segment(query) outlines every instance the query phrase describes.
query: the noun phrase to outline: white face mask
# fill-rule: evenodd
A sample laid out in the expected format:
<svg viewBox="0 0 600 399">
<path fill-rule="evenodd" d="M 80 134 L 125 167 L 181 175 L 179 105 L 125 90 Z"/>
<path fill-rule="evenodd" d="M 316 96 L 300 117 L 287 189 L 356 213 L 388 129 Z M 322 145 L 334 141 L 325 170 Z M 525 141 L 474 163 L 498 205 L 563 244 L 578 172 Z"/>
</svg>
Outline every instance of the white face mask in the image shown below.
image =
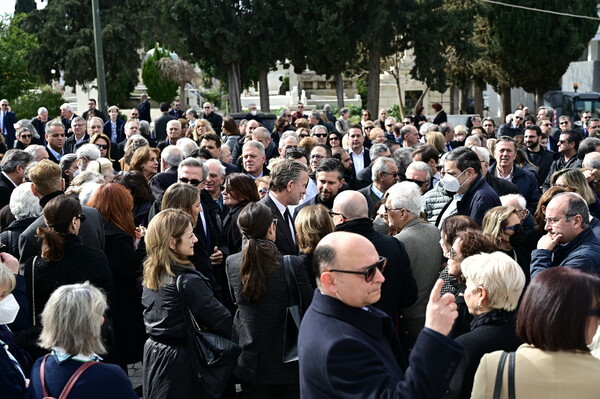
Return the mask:
<svg viewBox="0 0 600 399">
<path fill-rule="evenodd" d="M 253 116 L 256 116 L 257 115 L 257 111 L 255 110 L 254 110 L 249 113 Z"/>
<path fill-rule="evenodd" d="M 453 193 L 457 193 L 460 188 L 468 179 L 464 181 L 461 185 L 457 177 L 460 176 L 465 173 L 466 170 L 460 174 L 456 177 L 453 176 L 447 173 L 444 176 L 440 181 L 442 185 L 443 188 L 447 191 Z"/>
<path fill-rule="evenodd" d="M 1 301 L 0 302 L 0 325 L 9 324 L 14 322 L 19 310 L 19 305 L 18 303 L 12 294 L 10 294 Z"/>
</svg>

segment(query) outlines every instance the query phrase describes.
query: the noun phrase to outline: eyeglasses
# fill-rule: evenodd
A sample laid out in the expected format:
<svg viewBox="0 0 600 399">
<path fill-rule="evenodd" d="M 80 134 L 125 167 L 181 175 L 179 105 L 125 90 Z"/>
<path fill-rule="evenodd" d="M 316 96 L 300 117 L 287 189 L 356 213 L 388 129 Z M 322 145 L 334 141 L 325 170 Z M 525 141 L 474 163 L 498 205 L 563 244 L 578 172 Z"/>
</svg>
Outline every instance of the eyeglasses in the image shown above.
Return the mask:
<svg viewBox="0 0 600 399">
<path fill-rule="evenodd" d="M 588 116 L 584 116 L 583 119 L 589 119 L 592 117 Z"/>
<path fill-rule="evenodd" d="M 558 140 L 559 145 L 560 144 L 563 144 L 568 143 L 568 140 Z"/>
<path fill-rule="evenodd" d="M 79 215 L 75 217 L 81 221 L 79 222 L 84 222 L 86 219 L 86 215 L 82 214 Z"/>
<path fill-rule="evenodd" d="M 549 217 L 544 219 L 544 223 L 547 224 L 555 224 L 559 222 L 560 220 L 565 219 L 566 219 L 568 222 L 571 217 L 569 216 L 565 216 L 557 218 Z"/>
<path fill-rule="evenodd" d="M 204 106 L 203 109 L 210 109 L 210 106 Z"/>
<path fill-rule="evenodd" d="M 393 127 L 395 125 L 391 124 L 389 124 L 385 126 L 389 127 Z"/>
<path fill-rule="evenodd" d="M 258 192 L 261 194 L 266 194 L 270 191 L 269 190 L 265 188 L 262 188 L 258 189 Z"/>
<path fill-rule="evenodd" d="M 32 138 L 32 135 L 28 134 L 21 134 L 20 137 L 25 139 L 28 138 Z"/>
<path fill-rule="evenodd" d="M 328 213 L 331 217 L 336 216 L 340 216 L 345 219 L 345 216 L 343 214 L 336 212 L 332 210 L 328 210 Z"/>
<path fill-rule="evenodd" d="M 192 179 L 184 178 L 186 177 L 183 177 L 179 178 L 179 181 L 183 183 L 190 184 L 197 187 L 199 185 L 205 182 L 205 180 Z"/>
<path fill-rule="evenodd" d="M 390 211 L 401 211 L 406 209 L 404 208 L 388 208 L 385 204 L 384 206 L 384 210 L 387 214 Z"/>
<path fill-rule="evenodd" d="M 420 186 L 421 186 L 428 183 L 427 181 L 423 181 L 412 179 L 407 179 L 404 181 L 412 182 Z"/>
<path fill-rule="evenodd" d="M 329 140 L 332 141 L 339 141 L 339 137 L 335 136 L 334 137 L 330 137 Z"/>
<path fill-rule="evenodd" d="M 394 177 L 395 178 L 399 176 L 399 173 L 397 172 L 380 172 L 385 175 L 390 175 Z"/>
<path fill-rule="evenodd" d="M 561 125 L 565 125 L 569 123 L 568 121 L 562 121 L 558 123 Z"/>
<path fill-rule="evenodd" d="M 140 115 L 136 113 L 132 113 L 131 115 L 132 117 L 136 117 Z"/>
<path fill-rule="evenodd" d="M 312 159 L 322 159 L 327 157 L 319 154 L 313 154 L 309 157 Z"/>
<path fill-rule="evenodd" d="M 368 126 L 370 127 L 365 127 L 364 130 L 371 130 L 375 127 L 372 127 Z"/>
<path fill-rule="evenodd" d="M 73 124 L 72 127 L 81 127 L 85 126 L 85 124 Z"/>
<path fill-rule="evenodd" d="M 107 145 L 101 144 L 96 144 L 97 147 L 102 150 L 108 150 L 109 146 L 106 144 Z"/>
<path fill-rule="evenodd" d="M 7 108 L 8 104 L 0 104 L 0 106 L 6 107 L 4 106 L 6 106 Z"/>
<path fill-rule="evenodd" d="M 327 133 L 316 133 L 312 135 L 315 137 L 322 138 L 327 137 Z"/>
<path fill-rule="evenodd" d="M 351 274 L 364 275 L 365 282 L 370 283 L 374 278 L 376 274 L 376 270 L 379 269 L 383 273 L 388 260 L 384 257 L 380 256 L 378 262 L 372 265 L 366 266 L 364 271 L 355 271 L 347 270 L 331 269 L 327 271 L 331 272 L 335 272 Z"/>
</svg>

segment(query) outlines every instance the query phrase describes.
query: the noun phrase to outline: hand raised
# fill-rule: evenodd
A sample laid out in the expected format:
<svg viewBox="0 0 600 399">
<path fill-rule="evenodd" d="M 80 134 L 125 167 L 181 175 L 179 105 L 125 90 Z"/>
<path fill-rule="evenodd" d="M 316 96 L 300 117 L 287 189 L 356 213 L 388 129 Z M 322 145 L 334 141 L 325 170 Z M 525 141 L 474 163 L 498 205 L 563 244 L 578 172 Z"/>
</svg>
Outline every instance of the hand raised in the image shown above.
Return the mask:
<svg viewBox="0 0 600 399">
<path fill-rule="evenodd" d="M 426 317 L 425 326 L 446 336 L 451 330 L 455 320 L 458 316 L 457 307 L 454 295 L 447 293 L 441 296 L 441 289 L 444 281 L 438 278 L 431 292 L 426 311 Z"/>
</svg>

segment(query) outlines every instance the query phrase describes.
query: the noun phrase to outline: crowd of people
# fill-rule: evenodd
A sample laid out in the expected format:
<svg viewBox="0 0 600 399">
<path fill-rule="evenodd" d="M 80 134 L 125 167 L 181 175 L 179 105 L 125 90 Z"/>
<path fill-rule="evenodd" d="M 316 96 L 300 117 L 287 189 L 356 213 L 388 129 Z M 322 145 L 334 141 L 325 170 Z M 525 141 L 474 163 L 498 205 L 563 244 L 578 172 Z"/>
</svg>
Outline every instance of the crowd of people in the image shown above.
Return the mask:
<svg viewBox="0 0 600 399">
<path fill-rule="evenodd" d="M 541 107 L 536 115 L 519 108 L 497 127 L 493 118 L 469 117 L 463 125 L 453 126 L 440 103 L 431 105 L 435 116 L 428 119 L 421 105 L 399 122 L 384 109 L 374 116 L 366 109 L 354 124 L 346 107 L 335 118 L 330 107 L 317 111 L 282 109 L 271 131 L 253 104 L 242 120 L 220 116 L 208 102 L 201 111 L 181 109 L 180 101 L 160 104 L 161 115 L 152 122 L 147 95 L 123 121 L 114 105 L 105 117 L 92 99 L 80 118 L 67 103 L 61 106 L 61 117 L 51 120 L 43 107 L 33 119 L 17 120 L 7 101 L 1 99 L 0 190 L 0 390 L 12 398 L 75 397 L 98 398 L 306 398 L 371 397 L 490 398 L 510 395 L 594 398 L 600 362 L 594 355 L 600 318 L 600 120 L 586 110 L 573 121 L 563 115 L 555 120 L 552 108 Z M 240 349 L 230 364 L 212 365 L 196 347 L 200 330 Z M 143 368 L 143 385 L 134 388 L 126 375 L 128 365 L 140 362 Z"/>
</svg>

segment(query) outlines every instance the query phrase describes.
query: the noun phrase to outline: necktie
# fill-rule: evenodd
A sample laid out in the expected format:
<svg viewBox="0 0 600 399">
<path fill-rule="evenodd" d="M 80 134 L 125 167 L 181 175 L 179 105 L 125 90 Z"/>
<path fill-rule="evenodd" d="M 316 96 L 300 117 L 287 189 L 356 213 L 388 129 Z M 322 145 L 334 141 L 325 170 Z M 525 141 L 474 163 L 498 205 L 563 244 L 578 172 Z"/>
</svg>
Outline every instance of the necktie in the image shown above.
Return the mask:
<svg viewBox="0 0 600 399">
<path fill-rule="evenodd" d="M 290 210 L 286 208 L 286 210 L 284 214 L 284 217 L 286 222 L 289 227 L 292 239 L 295 244 L 296 242 L 296 240 L 294 227 L 292 223 L 291 222 L 291 216 L 289 211 Z"/>
</svg>

